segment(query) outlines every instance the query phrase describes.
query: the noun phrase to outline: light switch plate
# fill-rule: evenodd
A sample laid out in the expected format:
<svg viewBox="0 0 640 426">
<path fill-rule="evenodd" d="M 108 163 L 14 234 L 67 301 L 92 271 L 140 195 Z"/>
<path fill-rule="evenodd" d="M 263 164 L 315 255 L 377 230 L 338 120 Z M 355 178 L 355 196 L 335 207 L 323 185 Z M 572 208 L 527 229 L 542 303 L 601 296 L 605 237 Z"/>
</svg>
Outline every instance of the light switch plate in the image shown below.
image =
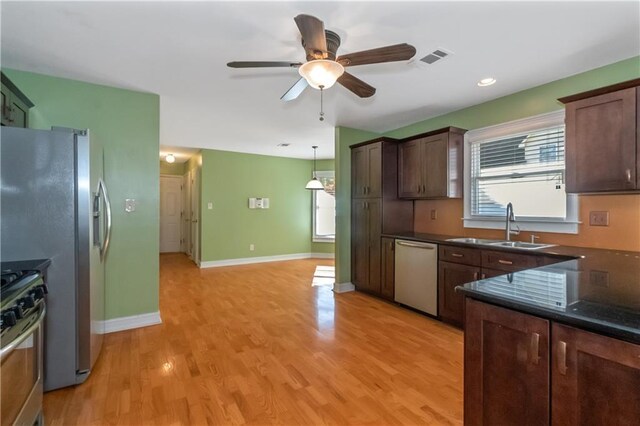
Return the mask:
<svg viewBox="0 0 640 426">
<path fill-rule="evenodd" d="M 214 209 L 213 208 L 213 204 L 212 202 L 208 202 L 207 207 L 210 210 Z"/>
<path fill-rule="evenodd" d="M 136 209 L 136 200 L 134 199 L 125 199 L 125 212 L 130 213 L 130 212 L 134 212 Z"/>
<path fill-rule="evenodd" d="M 609 226 L 609 211 L 589 211 L 589 226 Z"/>
</svg>

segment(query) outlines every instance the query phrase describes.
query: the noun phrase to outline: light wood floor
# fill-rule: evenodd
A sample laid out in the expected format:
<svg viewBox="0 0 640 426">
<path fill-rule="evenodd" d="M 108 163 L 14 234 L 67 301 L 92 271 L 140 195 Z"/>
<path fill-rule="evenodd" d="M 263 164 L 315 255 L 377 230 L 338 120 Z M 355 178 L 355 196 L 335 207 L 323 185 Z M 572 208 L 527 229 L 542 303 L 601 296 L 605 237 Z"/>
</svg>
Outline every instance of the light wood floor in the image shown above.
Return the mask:
<svg viewBox="0 0 640 426">
<path fill-rule="evenodd" d="M 81 385 L 44 394 L 45 423 L 54 425 L 91 424 L 190 424 L 195 425 L 220 424 L 428 424 L 441 425 L 462 423 L 463 342 L 461 332 L 416 313 L 356 292 L 335 295 L 328 287 L 310 287 L 316 264 L 331 265 L 331 260 L 304 260 L 199 270 L 182 255 L 161 255 L 160 294 L 161 325 L 106 335 L 101 356 L 89 379 Z"/>
</svg>

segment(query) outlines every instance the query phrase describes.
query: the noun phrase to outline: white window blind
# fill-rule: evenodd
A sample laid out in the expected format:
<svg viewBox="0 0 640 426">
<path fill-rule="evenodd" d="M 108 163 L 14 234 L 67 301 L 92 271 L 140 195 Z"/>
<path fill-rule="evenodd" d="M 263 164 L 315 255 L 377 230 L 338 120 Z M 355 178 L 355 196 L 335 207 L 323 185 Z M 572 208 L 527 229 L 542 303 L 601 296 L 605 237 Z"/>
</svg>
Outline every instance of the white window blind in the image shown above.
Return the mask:
<svg viewBox="0 0 640 426">
<path fill-rule="evenodd" d="M 518 217 L 541 219 L 565 220 L 567 213 L 567 198 L 564 185 L 565 155 L 564 142 L 564 125 L 532 130 L 528 132 L 484 140 L 476 140 L 470 144 L 470 212 L 472 217 L 504 217 L 507 203 L 511 202 Z"/>
</svg>

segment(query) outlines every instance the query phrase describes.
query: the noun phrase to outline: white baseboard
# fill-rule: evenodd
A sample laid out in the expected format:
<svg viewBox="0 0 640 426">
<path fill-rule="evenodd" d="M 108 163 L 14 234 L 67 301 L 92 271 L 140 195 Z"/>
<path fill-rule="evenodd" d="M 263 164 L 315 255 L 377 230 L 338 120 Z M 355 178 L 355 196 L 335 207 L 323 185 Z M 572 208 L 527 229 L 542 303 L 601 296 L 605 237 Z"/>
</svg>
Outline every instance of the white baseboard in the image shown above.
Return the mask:
<svg viewBox="0 0 640 426">
<path fill-rule="evenodd" d="M 347 282 L 345 283 L 335 283 L 333 289 L 334 293 L 343 293 L 348 292 L 355 291 L 355 286 L 351 282 Z"/>
<path fill-rule="evenodd" d="M 154 325 L 162 323 L 159 310 L 155 312 L 106 320 L 103 323 L 104 334 Z"/>
<path fill-rule="evenodd" d="M 333 253 L 310 253 L 310 257 L 312 258 L 327 259 L 333 259 L 335 258 L 335 254 Z"/>
<path fill-rule="evenodd" d="M 270 256 L 240 258 L 219 260 L 215 261 L 203 261 L 199 263 L 199 268 L 211 268 L 228 266 L 243 265 L 249 264 L 270 262 L 316 258 L 332 258 L 335 256 L 331 253 L 295 253 L 291 254 Z"/>
</svg>

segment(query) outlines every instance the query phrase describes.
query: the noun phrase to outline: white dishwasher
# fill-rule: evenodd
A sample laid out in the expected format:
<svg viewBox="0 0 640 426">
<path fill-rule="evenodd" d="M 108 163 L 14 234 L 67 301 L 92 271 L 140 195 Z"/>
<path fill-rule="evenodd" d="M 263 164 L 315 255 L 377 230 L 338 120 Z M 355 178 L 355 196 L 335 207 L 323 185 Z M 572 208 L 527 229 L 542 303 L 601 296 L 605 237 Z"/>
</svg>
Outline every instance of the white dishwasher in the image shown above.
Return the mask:
<svg viewBox="0 0 640 426">
<path fill-rule="evenodd" d="M 438 246 L 434 244 L 402 240 L 395 240 L 395 301 L 434 316 L 438 316 L 437 272 L 438 266 Z"/>
</svg>

